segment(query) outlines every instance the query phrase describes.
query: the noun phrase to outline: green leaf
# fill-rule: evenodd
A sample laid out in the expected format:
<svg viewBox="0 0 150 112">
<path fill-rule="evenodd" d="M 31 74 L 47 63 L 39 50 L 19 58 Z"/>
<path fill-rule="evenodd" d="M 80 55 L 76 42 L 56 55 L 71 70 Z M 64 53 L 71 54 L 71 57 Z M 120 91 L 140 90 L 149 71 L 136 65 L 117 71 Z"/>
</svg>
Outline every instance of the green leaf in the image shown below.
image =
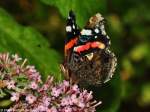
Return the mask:
<svg viewBox="0 0 150 112">
<path fill-rule="evenodd" d="M 100 12 L 104 13 L 106 10 L 106 0 L 81 0 L 83 1 L 79 0 L 65 0 L 67 1 L 61 0 L 40 0 L 44 3 L 49 5 L 53 5 L 53 6 L 57 7 L 61 14 L 66 18 L 68 14 L 69 11 L 72 10 L 75 12 L 77 19 L 77 23 L 80 24 L 78 25 L 83 27 L 87 21 L 88 21 L 89 17 L 93 16 L 95 13 Z"/>
<path fill-rule="evenodd" d="M 12 103 L 12 101 L 8 100 L 1 100 L 0 103 L 0 109 L 8 108 Z M 1 111 L 3 111 L 2 109 Z"/>
<path fill-rule="evenodd" d="M 150 93 L 149 95 L 150 91 L 150 83 L 146 83 L 148 84 L 144 84 L 142 88 L 141 95 L 139 101 L 140 105 L 142 106 L 146 106 L 147 104 L 147 107 L 150 103 Z"/>
<path fill-rule="evenodd" d="M 123 70 L 125 70 L 129 76 L 127 77 L 131 77 L 135 72 L 133 65 L 129 59 L 125 56 L 122 60 L 122 66 Z"/>
<path fill-rule="evenodd" d="M 142 60 L 144 57 L 145 59 L 149 52 L 149 45 L 146 43 L 142 43 L 140 44 L 139 44 L 133 48 L 129 54 L 132 60 L 137 61 Z"/>
<path fill-rule="evenodd" d="M 2 97 L 6 96 L 6 94 L 0 87 L 0 98 L 4 98 Z"/>
<path fill-rule="evenodd" d="M 45 79 L 48 76 L 45 76 L 49 74 L 51 75 L 55 75 L 57 79 L 61 77 L 60 74 L 59 66 L 60 58 L 58 53 L 52 49 L 50 49 L 50 46 L 48 42 L 42 35 L 32 28 L 30 27 L 26 27 L 22 26 L 15 22 L 15 20 L 8 14 L 2 9 L 0 9 L 0 52 L 4 52 L 17 53 L 22 57 L 28 59 L 30 63 L 31 64 L 35 65 L 37 69 L 39 69 Z"/>
<path fill-rule="evenodd" d="M 121 21 L 118 15 L 112 14 L 107 17 L 109 28 L 113 36 L 114 37 L 118 39 L 122 37 L 121 35 L 123 34 L 123 26 Z"/>
</svg>

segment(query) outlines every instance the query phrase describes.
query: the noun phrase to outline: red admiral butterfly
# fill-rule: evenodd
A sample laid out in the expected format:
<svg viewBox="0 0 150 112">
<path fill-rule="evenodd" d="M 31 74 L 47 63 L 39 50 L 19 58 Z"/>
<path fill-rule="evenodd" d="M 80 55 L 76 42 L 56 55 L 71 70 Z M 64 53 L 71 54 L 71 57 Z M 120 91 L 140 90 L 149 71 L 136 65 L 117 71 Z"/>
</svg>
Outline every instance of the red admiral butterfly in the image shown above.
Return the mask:
<svg viewBox="0 0 150 112">
<path fill-rule="evenodd" d="M 112 76 L 115 70 L 117 60 L 113 52 L 110 51 L 110 39 L 108 35 L 107 35 L 105 31 L 104 26 L 105 21 L 101 14 L 98 13 L 89 19 L 89 20 L 85 27 L 81 30 L 78 27 L 76 23 L 76 19 L 74 13 L 70 10 L 69 15 L 67 21 L 66 29 L 67 37 L 65 43 L 65 59 L 64 63 L 61 67 L 66 77 L 79 84 L 80 85 L 99 85 L 108 81 Z"/>
</svg>

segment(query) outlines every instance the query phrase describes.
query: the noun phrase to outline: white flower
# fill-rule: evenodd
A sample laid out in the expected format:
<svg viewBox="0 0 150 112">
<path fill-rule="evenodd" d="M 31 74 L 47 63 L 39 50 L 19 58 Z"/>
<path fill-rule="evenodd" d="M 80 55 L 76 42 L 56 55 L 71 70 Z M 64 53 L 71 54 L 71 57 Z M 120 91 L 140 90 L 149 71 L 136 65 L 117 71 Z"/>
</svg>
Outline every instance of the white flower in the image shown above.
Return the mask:
<svg viewBox="0 0 150 112">
<path fill-rule="evenodd" d="M 57 107 L 52 106 L 54 107 L 50 107 L 52 108 L 47 112 L 58 112 L 56 108 Z"/>
<path fill-rule="evenodd" d="M 51 98 L 44 96 L 46 97 L 43 97 L 42 101 L 43 99 L 43 103 L 46 107 L 47 106 L 50 104 Z"/>
<path fill-rule="evenodd" d="M 74 104 L 77 104 L 78 100 L 77 96 L 75 95 L 77 94 L 72 94 L 71 99 Z"/>
<path fill-rule="evenodd" d="M 18 101 L 20 96 L 19 93 L 16 93 L 15 92 L 11 93 L 12 97 L 9 99 L 12 101 Z"/>
<path fill-rule="evenodd" d="M 48 108 L 43 105 L 40 105 L 37 107 L 39 112 L 46 112 L 47 109 L 48 111 Z"/>
<path fill-rule="evenodd" d="M 61 94 L 62 90 L 60 89 L 55 88 L 57 87 L 53 87 L 52 90 L 51 94 L 56 97 L 57 97 Z"/>
<path fill-rule="evenodd" d="M 14 61 L 18 62 L 22 60 L 23 59 L 19 57 L 18 54 L 13 54 L 12 57 L 14 60 Z"/>
<path fill-rule="evenodd" d="M 78 85 L 73 85 L 72 88 L 73 91 L 78 92 L 79 92 L 79 90 Z"/>
<path fill-rule="evenodd" d="M 29 87 L 35 90 L 38 88 L 37 82 L 36 84 L 34 81 L 30 83 L 32 84 L 29 85 Z"/>
<path fill-rule="evenodd" d="M 26 96 L 26 101 L 30 104 L 32 104 L 35 100 L 36 102 L 36 97 L 31 94 L 30 94 Z"/>
<path fill-rule="evenodd" d="M 72 107 L 68 106 L 67 105 L 64 109 L 64 112 L 73 112 Z"/>
<path fill-rule="evenodd" d="M 80 101 L 79 100 L 78 105 L 80 108 L 84 108 L 85 107 L 85 103 Z"/>
<path fill-rule="evenodd" d="M 10 89 L 15 89 L 15 81 L 11 80 L 10 83 L 8 80 L 7 84 L 7 88 Z"/>
</svg>

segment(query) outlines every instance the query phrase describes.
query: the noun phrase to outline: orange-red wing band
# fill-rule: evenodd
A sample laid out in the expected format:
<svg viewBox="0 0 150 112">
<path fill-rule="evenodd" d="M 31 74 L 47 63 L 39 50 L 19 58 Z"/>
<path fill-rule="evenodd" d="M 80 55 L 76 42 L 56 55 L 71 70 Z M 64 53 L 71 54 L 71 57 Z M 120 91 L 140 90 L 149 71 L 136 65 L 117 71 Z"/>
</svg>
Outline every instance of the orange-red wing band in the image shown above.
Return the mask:
<svg viewBox="0 0 150 112">
<path fill-rule="evenodd" d="M 74 46 L 77 41 L 77 37 L 68 42 L 65 46 L 65 56 L 67 52 L 67 50 L 68 50 Z"/>
<path fill-rule="evenodd" d="M 89 42 L 84 45 L 78 46 L 74 48 L 74 51 L 79 53 L 83 51 L 85 51 L 91 48 L 97 48 L 104 49 L 105 47 L 104 43 L 98 42 Z"/>
</svg>

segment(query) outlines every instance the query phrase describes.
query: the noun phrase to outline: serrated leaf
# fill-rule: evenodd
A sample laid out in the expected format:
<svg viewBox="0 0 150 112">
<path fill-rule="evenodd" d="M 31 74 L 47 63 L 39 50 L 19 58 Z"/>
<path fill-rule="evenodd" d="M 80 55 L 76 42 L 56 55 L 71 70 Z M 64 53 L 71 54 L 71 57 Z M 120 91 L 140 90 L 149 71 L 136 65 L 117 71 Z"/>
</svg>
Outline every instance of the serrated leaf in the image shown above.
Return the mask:
<svg viewBox="0 0 150 112">
<path fill-rule="evenodd" d="M 58 53 L 52 49 L 50 49 L 50 46 L 48 42 L 42 35 L 32 28 L 30 27 L 26 27 L 22 26 L 15 22 L 15 20 L 8 14 L 2 9 L 0 9 L 0 52 L 4 52 L 17 53 L 21 55 L 21 57 L 26 58 L 28 58 L 30 63 L 31 64 L 35 65 L 37 69 L 41 70 L 40 71 L 44 77 L 45 79 L 48 74 L 55 75 L 57 79 L 60 78 L 60 73 L 59 66 L 60 58 Z"/>
<path fill-rule="evenodd" d="M 98 12 L 103 13 L 106 11 L 106 5 L 107 5 L 105 0 L 81 0 L 83 1 L 79 0 L 65 0 L 67 1 L 61 0 L 40 0 L 44 3 L 50 5 L 52 5 L 58 8 L 61 14 L 66 18 L 68 14 L 69 11 L 72 10 L 75 12 L 77 18 L 77 22 L 81 28 L 82 27 L 83 27 L 89 18 L 90 17 L 94 15 L 94 14 Z"/>
</svg>

